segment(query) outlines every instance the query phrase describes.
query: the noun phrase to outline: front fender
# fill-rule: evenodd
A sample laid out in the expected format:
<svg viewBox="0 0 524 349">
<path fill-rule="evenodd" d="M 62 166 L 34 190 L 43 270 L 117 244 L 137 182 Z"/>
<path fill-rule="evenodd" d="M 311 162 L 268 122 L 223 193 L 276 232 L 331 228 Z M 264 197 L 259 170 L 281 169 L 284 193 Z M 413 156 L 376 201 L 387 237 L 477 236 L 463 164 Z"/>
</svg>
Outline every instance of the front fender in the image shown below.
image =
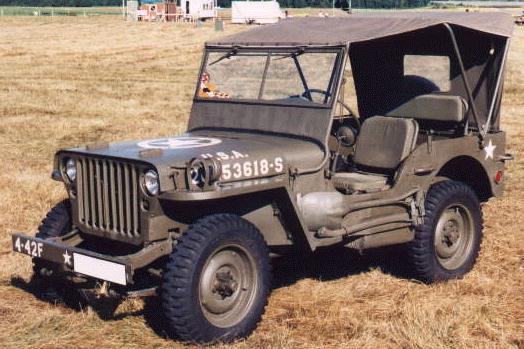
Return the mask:
<svg viewBox="0 0 524 349">
<path fill-rule="evenodd" d="M 245 181 L 222 187 L 212 191 L 190 192 L 191 191 L 162 193 L 159 197 L 164 213 L 174 220 L 188 225 L 204 216 L 220 213 L 232 213 L 243 217 L 257 226 L 270 246 L 292 243 L 298 247 L 313 251 L 314 247 L 313 237 L 308 232 L 286 180 L 282 179 L 267 180 L 257 180 Z"/>
</svg>

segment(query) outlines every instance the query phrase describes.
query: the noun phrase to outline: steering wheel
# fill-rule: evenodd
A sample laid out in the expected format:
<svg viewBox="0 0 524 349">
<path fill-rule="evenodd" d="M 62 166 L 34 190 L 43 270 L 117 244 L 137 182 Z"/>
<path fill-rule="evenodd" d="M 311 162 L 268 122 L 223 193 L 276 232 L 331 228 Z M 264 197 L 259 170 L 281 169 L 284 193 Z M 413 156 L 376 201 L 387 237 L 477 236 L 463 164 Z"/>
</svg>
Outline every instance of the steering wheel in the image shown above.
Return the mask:
<svg viewBox="0 0 524 349">
<path fill-rule="evenodd" d="M 313 100 L 311 96 L 311 93 L 318 93 L 323 95 L 327 97 L 331 96 L 331 93 L 325 90 L 312 88 L 307 88 L 301 95 L 301 97 L 303 97 L 309 100 L 309 101 L 313 102 Z"/>
<path fill-rule="evenodd" d="M 344 102 L 339 99 L 337 101 L 348 113 L 350 117 L 354 120 L 358 130 L 360 130 L 361 124 L 361 123 L 359 119 L 349 106 Z"/>
<path fill-rule="evenodd" d="M 327 97 L 331 97 L 331 93 L 325 90 L 313 88 L 308 88 L 298 97 L 302 98 L 307 100 L 313 102 L 313 100 L 311 96 L 311 93 L 318 93 L 323 95 Z M 337 101 L 348 113 L 350 117 L 354 120 L 358 130 L 360 130 L 361 124 L 359 119 L 349 106 L 349 105 L 342 101 L 343 100 L 338 99 Z M 299 96 L 291 96 L 293 97 L 297 97 Z"/>
<path fill-rule="evenodd" d="M 351 118 L 354 119 L 356 125 L 358 130 L 360 130 L 360 128 L 361 124 L 359 119 L 349 106 L 349 105 L 342 101 L 343 100 L 338 99 L 337 101 L 348 113 Z M 312 93 L 317 93 L 325 95 L 327 97 L 331 96 L 331 94 L 327 91 L 319 89 L 315 89 L 314 88 L 310 89 L 307 89 L 300 97 L 310 100 L 308 101 L 312 101 L 311 94 Z"/>
</svg>

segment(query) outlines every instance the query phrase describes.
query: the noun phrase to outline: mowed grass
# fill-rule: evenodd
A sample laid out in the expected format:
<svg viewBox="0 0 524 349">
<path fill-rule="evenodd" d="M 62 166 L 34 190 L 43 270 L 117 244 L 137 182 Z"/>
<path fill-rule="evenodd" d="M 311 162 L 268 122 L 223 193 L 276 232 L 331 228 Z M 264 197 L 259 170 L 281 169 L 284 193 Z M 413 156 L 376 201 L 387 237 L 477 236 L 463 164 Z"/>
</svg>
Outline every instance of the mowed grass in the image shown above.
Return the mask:
<svg viewBox="0 0 524 349">
<path fill-rule="evenodd" d="M 54 150 L 97 140 L 112 141 L 179 134 L 185 130 L 204 40 L 245 29 L 241 26 L 226 25 L 226 33 L 215 33 L 209 24 L 199 29 L 189 25 L 126 23 L 115 17 L 91 18 L 0 18 L 0 210 L 0 348 L 178 348 L 183 344 L 164 338 L 157 301 L 126 300 L 112 315 L 98 315 L 104 307 L 75 311 L 61 304 L 39 300 L 26 286 L 32 272 L 29 258 L 11 252 L 10 234 L 16 231 L 33 233 L 48 210 L 66 195 L 62 186 L 49 178 Z M 306 266 L 286 265 L 275 270 L 279 284 L 270 298 L 266 313 L 256 332 L 246 340 L 233 344 L 233 348 L 317 348 L 321 347 L 414 348 L 524 348 L 524 160 L 524 28 L 516 28 L 509 59 L 503 104 L 503 127 L 508 131 L 508 151 L 516 155 L 506 174 L 506 195 L 485 205 L 485 238 L 478 264 L 464 279 L 430 286 L 388 274 L 377 267 L 374 258 L 352 254 L 322 255 Z"/>
</svg>

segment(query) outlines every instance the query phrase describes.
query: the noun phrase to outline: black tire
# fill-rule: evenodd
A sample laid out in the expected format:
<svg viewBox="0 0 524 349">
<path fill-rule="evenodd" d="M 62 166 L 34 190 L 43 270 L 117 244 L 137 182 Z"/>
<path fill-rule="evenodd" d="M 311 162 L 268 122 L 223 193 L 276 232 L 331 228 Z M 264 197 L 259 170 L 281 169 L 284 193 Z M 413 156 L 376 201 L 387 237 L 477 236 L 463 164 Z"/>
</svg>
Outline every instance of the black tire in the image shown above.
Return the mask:
<svg viewBox="0 0 524 349">
<path fill-rule="evenodd" d="M 425 216 L 423 224 L 416 229 L 414 240 L 407 245 L 407 255 L 408 267 L 415 278 L 427 283 L 438 282 L 461 277 L 471 270 L 475 263 L 479 253 L 482 237 L 482 213 L 477 195 L 468 185 L 457 181 L 446 180 L 433 185 L 427 194 L 425 202 Z M 461 219 L 465 220 L 460 224 Z"/>
<path fill-rule="evenodd" d="M 63 200 L 51 209 L 41 223 L 35 236 L 42 239 L 47 239 L 62 236 L 70 232 L 72 228 L 71 211 L 71 206 L 69 200 Z M 39 259 L 33 259 L 33 272 L 36 277 L 46 276 L 49 277 L 56 273 L 61 269 L 57 264 Z"/>
<path fill-rule="evenodd" d="M 33 260 L 33 273 L 32 282 L 39 296 L 47 300 L 55 302 L 59 300 L 68 307 L 78 310 L 82 309 L 85 303 L 73 284 L 66 279 L 64 272 L 66 272 L 63 266 L 52 262 L 35 258 Z M 44 239 L 54 238 L 62 236 L 72 231 L 71 206 L 69 200 L 63 200 L 57 204 L 50 210 L 42 221 L 35 236 Z"/>
<path fill-rule="evenodd" d="M 169 331 L 171 335 L 185 342 L 202 343 L 228 342 L 248 336 L 255 329 L 263 314 L 270 291 L 271 275 L 269 251 L 262 236 L 256 227 L 249 222 L 237 216 L 229 214 L 218 214 L 205 217 L 197 221 L 178 241 L 166 264 L 161 287 L 161 298 L 163 311 L 169 326 Z M 229 306 L 234 307 L 221 313 L 214 309 Z M 205 287 L 214 285 L 212 290 Z M 230 302 L 239 305 L 227 305 Z M 254 287 L 247 287 L 250 283 Z"/>
</svg>

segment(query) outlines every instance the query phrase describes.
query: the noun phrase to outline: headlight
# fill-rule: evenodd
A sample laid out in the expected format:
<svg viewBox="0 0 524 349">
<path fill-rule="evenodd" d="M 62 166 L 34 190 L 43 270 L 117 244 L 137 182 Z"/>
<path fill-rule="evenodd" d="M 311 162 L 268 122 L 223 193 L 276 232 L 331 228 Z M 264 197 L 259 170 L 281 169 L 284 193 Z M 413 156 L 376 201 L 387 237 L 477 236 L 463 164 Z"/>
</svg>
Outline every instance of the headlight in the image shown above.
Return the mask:
<svg viewBox="0 0 524 349">
<path fill-rule="evenodd" d="M 159 191 L 159 180 L 158 175 L 155 171 L 151 170 L 148 170 L 144 175 L 144 186 L 147 191 L 150 195 L 157 195 Z"/>
<path fill-rule="evenodd" d="M 76 178 L 77 172 L 76 163 L 74 159 L 70 158 L 66 160 L 65 165 L 65 171 L 67 178 L 68 176 L 69 181 L 74 182 Z"/>
<path fill-rule="evenodd" d="M 210 185 L 219 179 L 221 174 L 221 164 L 219 161 L 212 159 L 194 159 L 191 163 L 189 167 L 189 177 L 192 184 L 199 187 L 203 187 L 206 185 Z"/>
<path fill-rule="evenodd" d="M 206 171 L 204 163 L 201 161 L 194 161 L 191 166 L 190 171 L 190 177 L 193 184 L 201 187 L 205 185 L 206 181 Z"/>
</svg>

